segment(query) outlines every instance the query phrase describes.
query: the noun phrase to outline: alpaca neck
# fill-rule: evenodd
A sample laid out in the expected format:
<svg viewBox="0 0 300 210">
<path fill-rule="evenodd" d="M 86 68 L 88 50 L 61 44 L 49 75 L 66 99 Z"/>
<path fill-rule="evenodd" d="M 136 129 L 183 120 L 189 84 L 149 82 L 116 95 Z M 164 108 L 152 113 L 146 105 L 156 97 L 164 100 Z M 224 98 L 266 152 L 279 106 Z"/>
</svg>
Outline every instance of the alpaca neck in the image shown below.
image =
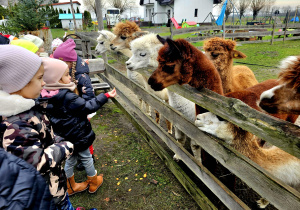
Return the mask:
<svg viewBox="0 0 300 210">
<path fill-rule="evenodd" d="M 232 73 L 233 67 L 233 59 L 232 59 L 226 64 L 228 65 L 222 66 L 218 66 L 217 69 L 220 75 L 222 82 L 223 89 L 224 93 L 225 94 L 234 90 L 232 90 L 233 78 L 233 71 Z"/>
<path fill-rule="evenodd" d="M 189 84 L 199 90 L 203 88 L 203 87 L 211 90 L 221 95 L 223 95 L 223 93 L 222 82 L 219 74 L 213 63 L 200 51 L 196 48 L 192 46 L 191 52 L 191 56 L 193 57 L 194 62 L 192 63 L 193 73 L 192 78 Z"/>
</svg>

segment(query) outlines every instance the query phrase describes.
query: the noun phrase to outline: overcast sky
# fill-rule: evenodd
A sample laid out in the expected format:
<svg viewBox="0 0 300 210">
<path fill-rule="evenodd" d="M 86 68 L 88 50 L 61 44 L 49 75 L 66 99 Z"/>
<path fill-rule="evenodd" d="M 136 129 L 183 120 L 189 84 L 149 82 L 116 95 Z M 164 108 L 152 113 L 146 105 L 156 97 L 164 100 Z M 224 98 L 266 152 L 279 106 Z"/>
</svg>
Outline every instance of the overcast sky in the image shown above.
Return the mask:
<svg viewBox="0 0 300 210">
<path fill-rule="evenodd" d="M 276 4 L 275 2 L 276 5 L 281 7 L 282 6 L 287 6 L 296 7 L 298 4 L 300 7 L 300 0 L 276 0 Z"/>
</svg>

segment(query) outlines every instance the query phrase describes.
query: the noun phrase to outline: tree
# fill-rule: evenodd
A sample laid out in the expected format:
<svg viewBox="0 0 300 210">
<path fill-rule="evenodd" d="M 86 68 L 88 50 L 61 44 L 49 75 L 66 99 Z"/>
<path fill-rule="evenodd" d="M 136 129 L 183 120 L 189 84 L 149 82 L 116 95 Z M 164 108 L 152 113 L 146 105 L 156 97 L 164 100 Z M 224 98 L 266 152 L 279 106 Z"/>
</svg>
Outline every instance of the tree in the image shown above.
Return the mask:
<svg viewBox="0 0 300 210">
<path fill-rule="evenodd" d="M 228 1 L 227 4 L 225 12 L 225 20 L 226 22 L 229 16 L 233 11 L 233 8 L 236 3 L 235 0 L 230 0 L 232 1 Z M 220 6 L 222 7 L 224 5 L 221 4 Z"/>
<path fill-rule="evenodd" d="M 132 7 L 136 7 L 136 1 L 134 0 L 107 0 L 106 2 L 111 6 L 115 8 L 121 9 L 120 10 L 120 14 L 121 14 L 126 10 L 131 8 Z"/>
<path fill-rule="evenodd" d="M 76 12 L 76 13 L 80 13 L 79 8 L 78 6 Z"/>
<path fill-rule="evenodd" d="M 92 21 L 90 12 L 86 11 L 84 11 L 83 17 L 84 15 L 84 20 L 83 23 L 85 29 L 87 26 L 90 27 L 92 26 Z"/>
<path fill-rule="evenodd" d="M 242 15 L 243 17 L 250 4 L 250 1 L 248 0 L 239 0 L 237 6 L 237 10 L 239 11 L 240 15 L 240 20 L 242 17 Z"/>
<path fill-rule="evenodd" d="M 71 14 L 71 11 L 69 7 L 68 10 L 68 14 Z"/>
<path fill-rule="evenodd" d="M 96 15 L 97 17 L 96 4 L 95 0 L 82 0 L 82 3 L 85 10 L 90 12 L 94 12 Z M 104 1 L 102 0 L 101 2 L 101 6 L 103 9 L 106 5 L 106 1 Z"/>
<path fill-rule="evenodd" d="M 259 12 L 265 7 L 269 7 L 269 5 L 273 5 L 274 4 L 276 0 L 251 0 L 250 7 L 252 9 L 253 13 L 253 20 L 255 20 Z"/>
<path fill-rule="evenodd" d="M 8 9 L 6 9 L 0 5 L 0 18 L 1 20 L 3 16 L 5 18 L 8 14 L 9 13 Z"/>
<path fill-rule="evenodd" d="M 15 33 L 22 31 L 33 31 L 41 29 L 44 25 L 46 21 L 46 17 L 47 13 L 45 10 L 39 9 L 41 8 L 41 4 L 43 4 L 43 0 L 19 0 L 19 2 L 15 5 L 10 5 L 9 8 L 9 20 L 7 23 L 7 27 L 11 29 Z"/>
</svg>

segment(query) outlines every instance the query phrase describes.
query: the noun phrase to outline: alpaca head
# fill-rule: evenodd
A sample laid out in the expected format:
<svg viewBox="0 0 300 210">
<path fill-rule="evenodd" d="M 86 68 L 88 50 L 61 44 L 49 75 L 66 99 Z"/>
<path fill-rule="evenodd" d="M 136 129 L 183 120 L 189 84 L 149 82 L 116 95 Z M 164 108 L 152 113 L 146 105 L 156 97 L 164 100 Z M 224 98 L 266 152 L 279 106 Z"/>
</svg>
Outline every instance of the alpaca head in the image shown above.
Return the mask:
<svg viewBox="0 0 300 210">
<path fill-rule="evenodd" d="M 160 36 L 152 33 L 150 33 L 134 40 L 130 43 L 130 47 L 132 52 L 132 55 L 130 59 L 126 62 L 127 68 L 127 69 L 131 70 L 135 70 L 141 68 L 143 68 L 149 66 L 156 67 L 158 66 L 157 57 L 159 49 L 163 46 L 163 45 L 158 38 L 162 39 Z"/>
<path fill-rule="evenodd" d="M 203 49 L 205 50 L 205 54 L 211 59 L 216 67 L 219 71 L 226 68 L 230 65 L 232 65 L 232 63 L 233 59 L 237 59 L 246 58 L 246 55 L 234 49 L 236 45 L 235 41 L 223 39 L 218 37 L 216 37 L 205 41 L 204 44 Z"/>
<path fill-rule="evenodd" d="M 96 51 L 96 53 L 100 54 L 105 52 L 110 49 L 110 44 L 112 40 L 116 37 L 112 32 L 105 30 L 100 30 L 102 31 L 98 31 L 99 35 L 99 37 L 97 39 L 98 44 L 97 45 L 95 49 Z"/>
<path fill-rule="evenodd" d="M 271 89 L 266 91 L 261 94 L 259 106 L 266 111 L 270 113 L 283 113 L 296 114 L 300 114 L 300 56 L 290 56 L 282 61 L 280 67 L 282 70 L 279 76 L 279 83 L 281 84 Z"/>
<path fill-rule="evenodd" d="M 194 60 L 195 60 L 195 56 L 192 52 L 191 48 L 194 48 L 188 42 L 182 39 L 175 40 L 175 41 L 168 38 L 165 42 L 164 46 L 159 50 L 157 59 L 159 63 L 157 69 L 153 73 L 149 79 L 148 83 L 153 90 L 157 91 L 161 90 L 169 86 L 177 83 L 181 85 L 189 83 L 191 81 L 193 73 L 193 69 L 192 65 Z"/>
<path fill-rule="evenodd" d="M 124 49 L 130 49 L 130 45 L 129 45 L 131 41 L 139 37 L 148 33 L 149 32 L 143 31 L 142 32 L 138 25 L 134 22 L 126 21 L 125 23 L 121 22 L 120 22 L 113 28 L 113 32 L 116 36 L 112 41 L 110 45 L 110 48 L 113 50 L 118 51 Z"/>
</svg>

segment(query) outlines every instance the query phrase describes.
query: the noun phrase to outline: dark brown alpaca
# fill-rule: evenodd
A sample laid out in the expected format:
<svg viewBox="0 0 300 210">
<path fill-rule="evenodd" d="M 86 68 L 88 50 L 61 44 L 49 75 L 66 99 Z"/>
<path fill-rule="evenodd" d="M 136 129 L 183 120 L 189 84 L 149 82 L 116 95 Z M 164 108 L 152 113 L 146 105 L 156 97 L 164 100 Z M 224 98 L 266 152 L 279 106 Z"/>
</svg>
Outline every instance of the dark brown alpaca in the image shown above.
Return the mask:
<svg viewBox="0 0 300 210">
<path fill-rule="evenodd" d="M 204 87 L 222 95 L 223 95 L 222 82 L 219 74 L 214 65 L 203 53 L 193 46 L 188 42 L 183 39 L 179 39 L 174 41 L 170 39 L 167 39 L 165 44 L 159 51 L 158 56 L 158 60 L 159 64 L 157 68 L 153 73 L 149 79 L 148 84 L 156 91 L 161 90 L 169 86 L 177 83 L 181 85 L 188 84 L 198 89 L 199 90 Z M 196 105 L 196 115 L 201 113 L 202 108 Z"/>
</svg>

